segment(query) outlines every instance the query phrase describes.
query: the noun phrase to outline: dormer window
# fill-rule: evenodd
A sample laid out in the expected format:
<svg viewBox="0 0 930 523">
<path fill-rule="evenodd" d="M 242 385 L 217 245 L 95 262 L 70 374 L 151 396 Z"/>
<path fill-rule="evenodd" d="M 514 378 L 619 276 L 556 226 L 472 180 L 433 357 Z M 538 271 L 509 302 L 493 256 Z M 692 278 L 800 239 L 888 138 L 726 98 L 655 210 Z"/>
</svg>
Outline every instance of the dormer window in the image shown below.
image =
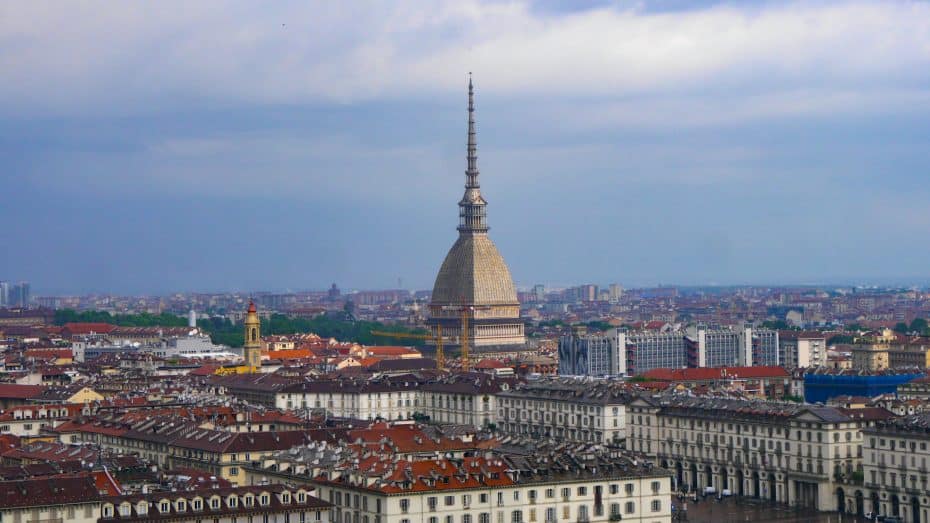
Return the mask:
<svg viewBox="0 0 930 523">
<path fill-rule="evenodd" d="M 113 517 L 113 506 L 108 504 L 107 504 L 103 506 L 103 517 L 105 518 L 109 518 Z"/>
<path fill-rule="evenodd" d="M 267 493 L 262 493 L 260 497 L 260 505 L 265 506 L 269 505 L 270 497 Z"/>
<path fill-rule="evenodd" d="M 137 514 L 142 515 L 146 515 L 147 513 L 148 503 L 144 501 L 140 501 L 137 505 L 136 510 Z"/>
<path fill-rule="evenodd" d="M 176 501 L 176 511 L 178 512 L 182 512 L 186 511 L 186 501 L 182 499 L 180 499 Z"/>
<path fill-rule="evenodd" d="M 131 505 L 128 503 L 122 503 L 119 510 L 121 516 L 126 517 L 130 516 L 131 514 Z"/>
<path fill-rule="evenodd" d="M 234 496 L 230 496 L 227 501 L 227 505 L 231 508 L 236 508 L 238 505 L 238 498 Z"/>
<path fill-rule="evenodd" d="M 290 493 L 288 492 L 283 492 L 281 496 L 281 499 L 282 503 L 286 504 L 290 503 Z"/>
<path fill-rule="evenodd" d="M 211 508 L 215 510 L 220 508 L 220 498 L 216 497 L 215 497 L 210 500 L 210 504 Z"/>
<path fill-rule="evenodd" d="M 159 510 L 162 514 L 166 514 L 166 513 L 170 512 L 170 505 L 169 501 L 163 499 L 160 503 Z"/>
<path fill-rule="evenodd" d="M 250 495 L 243 498 L 243 505 L 247 507 L 251 507 L 253 504 L 253 497 Z"/>
<path fill-rule="evenodd" d="M 305 503 L 306 499 L 306 493 L 302 491 L 298 491 L 297 496 L 297 502 L 300 503 Z"/>
<path fill-rule="evenodd" d="M 200 499 L 194 499 L 192 502 L 192 510 L 197 511 L 202 510 L 202 500 Z"/>
</svg>

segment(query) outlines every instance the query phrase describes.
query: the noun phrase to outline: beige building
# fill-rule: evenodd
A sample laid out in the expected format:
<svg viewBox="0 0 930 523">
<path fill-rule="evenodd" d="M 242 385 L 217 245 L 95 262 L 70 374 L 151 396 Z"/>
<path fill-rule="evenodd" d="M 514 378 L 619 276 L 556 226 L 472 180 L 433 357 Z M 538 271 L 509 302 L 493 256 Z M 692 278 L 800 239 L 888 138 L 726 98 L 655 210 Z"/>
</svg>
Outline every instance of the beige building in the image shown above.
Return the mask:
<svg viewBox="0 0 930 523">
<path fill-rule="evenodd" d="M 101 494 L 92 476 L 67 477 L 58 476 L 6 482 L 0 482 L 0 521 L 25 523 L 29 522 L 40 523 L 96 523 L 100 515 L 101 501 Z"/>
<path fill-rule="evenodd" d="M 626 436 L 626 403 L 631 399 L 619 383 L 595 379 L 555 378 L 533 381 L 498 394 L 498 430 L 506 434 L 590 443 L 607 444 L 619 444 Z"/>
<path fill-rule="evenodd" d="M 865 442 L 864 471 L 863 484 L 846 488 L 842 493 L 846 498 L 846 512 L 862 514 L 865 510 L 884 516 L 896 516 L 906 523 L 930 523 L 930 487 L 928 471 L 930 466 L 930 413 L 921 413 L 914 415 L 884 422 L 863 431 Z"/>
<path fill-rule="evenodd" d="M 113 496 L 102 499 L 99 523 L 105 523 L 110 521 L 131 522 L 168 521 L 180 523 L 199 523 L 203 522 L 224 523 L 255 522 L 326 523 L 330 521 L 331 505 L 310 495 L 311 491 L 301 487 L 292 488 L 282 485 L 266 485 L 176 492 L 159 492 Z"/>
<path fill-rule="evenodd" d="M 779 354 L 779 363 L 787 369 L 818 367 L 826 366 L 828 361 L 826 338 L 823 333 L 787 330 L 778 332 Z"/>
<path fill-rule="evenodd" d="M 337 448 L 319 447 L 296 463 L 291 459 L 270 465 L 274 469 L 268 473 L 279 480 L 301 483 L 309 479 L 316 487 L 320 498 L 333 504 L 333 521 L 343 523 L 531 523 L 630 521 L 648 523 L 671 522 L 671 479 L 667 471 L 597 447 L 572 445 L 543 446 L 527 443 L 502 446 L 491 452 L 449 457 L 441 450 L 431 457 L 405 458 L 382 450 L 376 453 L 346 446 Z M 280 475 L 286 464 L 287 475 Z"/>
<path fill-rule="evenodd" d="M 628 415 L 627 448 L 655 458 L 660 465 L 675 471 L 675 479 L 680 489 L 703 491 L 710 487 L 717 492 L 726 490 L 735 495 L 752 497 L 825 511 L 836 510 L 836 492 L 841 481 L 862 473 L 862 436 L 860 428 L 871 424 L 863 416 L 851 416 L 845 409 L 787 403 L 704 398 L 669 395 L 657 397 L 638 397 L 629 406 Z"/>
</svg>

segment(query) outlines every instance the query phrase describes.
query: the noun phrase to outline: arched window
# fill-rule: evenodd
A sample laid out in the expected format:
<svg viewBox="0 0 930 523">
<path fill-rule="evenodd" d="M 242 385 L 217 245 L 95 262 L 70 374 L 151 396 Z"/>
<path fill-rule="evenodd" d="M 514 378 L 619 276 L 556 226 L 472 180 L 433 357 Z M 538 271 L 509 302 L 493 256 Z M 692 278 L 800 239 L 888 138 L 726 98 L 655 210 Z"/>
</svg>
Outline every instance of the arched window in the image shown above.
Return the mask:
<svg viewBox="0 0 930 523">
<path fill-rule="evenodd" d="M 257 329 L 253 327 L 251 330 L 251 341 L 256 341 L 257 339 Z"/>
</svg>

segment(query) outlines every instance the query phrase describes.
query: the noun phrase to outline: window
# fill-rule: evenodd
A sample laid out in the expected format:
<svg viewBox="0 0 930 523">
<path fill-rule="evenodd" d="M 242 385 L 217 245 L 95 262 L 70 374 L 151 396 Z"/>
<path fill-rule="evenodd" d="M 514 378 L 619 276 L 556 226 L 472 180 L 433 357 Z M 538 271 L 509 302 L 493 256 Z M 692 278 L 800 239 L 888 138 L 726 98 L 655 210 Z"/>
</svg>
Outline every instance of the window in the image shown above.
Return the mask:
<svg viewBox="0 0 930 523">
<path fill-rule="evenodd" d="M 409 499 L 404 498 L 400 500 L 400 508 L 402 513 L 407 513 L 409 509 Z"/>
<path fill-rule="evenodd" d="M 196 511 L 198 511 L 202 509 L 202 503 L 200 499 L 194 499 L 192 502 L 192 509 Z"/>
<path fill-rule="evenodd" d="M 520 499 L 520 492 L 519 490 L 515 490 L 513 493 L 513 497 L 514 501 L 519 501 Z"/>
<path fill-rule="evenodd" d="M 497 495 L 497 504 L 498 506 L 502 506 L 504 503 L 503 492 L 498 492 Z"/>
<path fill-rule="evenodd" d="M 471 503 L 471 496 L 470 494 L 466 494 L 462 496 L 462 503 L 465 508 L 469 507 Z"/>
<path fill-rule="evenodd" d="M 479 523 L 490 523 L 490 514 L 485 512 L 479 514 Z"/>
<path fill-rule="evenodd" d="M 479 496 L 479 502 L 482 503 L 487 503 L 488 501 L 488 494 L 486 493 L 481 493 Z"/>
<path fill-rule="evenodd" d="M 455 497 L 453 496 L 445 496 L 444 500 L 444 504 L 447 506 L 453 506 L 455 503 Z"/>
<path fill-rule="evenodd" d="M 619 492 L 619 485 L 615 484 L 611 484 L 609 488 L 609 491 L 611 495 L 617 495 Z"/>
<path fill-rule="evenodd" d="M 570 496 L 570 489 L 568 488 L 562 488 L 561 491 L 562 497 L 566 499 L 568 499 Z"/>
<path fill-rule="evenodd" d="M 462 517 L 462 523 L 472 523 L 472 518 L 470 514 L 464 514 Z"/>
<path fill-rule="evenodd" d="M 218 498 L 212 498 L 210 502 L 210 505 L 212 509 L 219 509 L 220 507 L 220 499 Z"/>
<path fill-rule="evenodd" d="M 659 500 L 653 500 L 651 504 L 651 508 L 652 512 L 659 512 L 661 509 L 661 501 Z"/>
<path fill-rule="evenodd" d="M 625 505 L 624 509 L 624 513 L 629 514 L 633 514 L 635 511 L 635 503 L 633 502 L 626 502 Z"/>
<path fill-rule="evenodd" d="M 628 495 L 632 495 L 634 491 L 634 485 L 631 483 L 625 485 L 625 493 Z"/>
<path fill-rule="evenodd" d="M 445 523 L 454 523 L 454 517 L 451 515 L 447 515 L 445 518 Z"/>
<path fill-rule="evenodd" d="M 660 490 L 660 482 L 658 481 L 654 481 L 651 483 L 651 487 L 653 494 L 658 494 Z"/>
<path fill-rule="evenodd" d="M 520 510 L 515 510 L 513 511 L 512 512 L 511 519 L 511 523 L 522 523 L 522 511 Z"/>
<path fill-rule="evenodd" d="M 555 489 L 551 488 L 547 488 L 545 492 L 545 497 L 550 499 L 555 497 Z"/>
<path fill-rule="evenodd" d="M 546 515 L 545 519 L 546 523 L 554 523 L 556 520 L 556 509 L 554 508 L 547 508 L 546 511 Z"/>
<path fill-rule="evenodd" d="M 586 487 L 582 486 L 577 488 L 577 493 L 579 496 L 583 496 L 587 495 L 587 491 Z"/>
<path fill-rule="evenodd" d="M 428 497 L 427 500 L 428 507 L 430 511 L 435 511 L 437 506 L 437 498 L 435 497 Z"/>
<path fill-rule="evenodd" d="M 620 514 L 620 507 L 619 503 L 612 503 L 610 506 L 610 514 L 611 516 L 615 516 Z"/>
</svg>

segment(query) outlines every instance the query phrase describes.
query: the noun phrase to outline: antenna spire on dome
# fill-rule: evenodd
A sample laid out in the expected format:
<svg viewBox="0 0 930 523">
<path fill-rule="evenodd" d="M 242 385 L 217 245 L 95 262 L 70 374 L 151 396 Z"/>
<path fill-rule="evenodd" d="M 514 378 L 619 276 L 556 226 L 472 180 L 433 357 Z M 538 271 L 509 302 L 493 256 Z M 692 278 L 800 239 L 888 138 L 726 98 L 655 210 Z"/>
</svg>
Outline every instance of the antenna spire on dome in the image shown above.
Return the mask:
<svg viewBox="0 0 930 523">
<path fill-rule="evenodd" d="M 468 95 L 468 128 L 466 186 L 468 188 L 474 187 L 475 188 L 479 187 L 478 177 L 479 173 L 477 165 L 477 150 L 475 120 L 474 91 L 471 72 L 469 72 Z"/>
<path fill-rule="evenodd" d="M 465 194 L 459 203 L 460 211 L 460 222 L 458 230 L 462 232 L 487 232 L 486 215 L 485 207 L 486 203 L 481 194 L 479 180 L 479 171 L 477 165 L 477 149 L 474 100 L 474 89 L 471 72 L 469 72 L 468 91 L 468 125 L 467 148 L 467 166 L 466 173 Z"/>
</svg>

